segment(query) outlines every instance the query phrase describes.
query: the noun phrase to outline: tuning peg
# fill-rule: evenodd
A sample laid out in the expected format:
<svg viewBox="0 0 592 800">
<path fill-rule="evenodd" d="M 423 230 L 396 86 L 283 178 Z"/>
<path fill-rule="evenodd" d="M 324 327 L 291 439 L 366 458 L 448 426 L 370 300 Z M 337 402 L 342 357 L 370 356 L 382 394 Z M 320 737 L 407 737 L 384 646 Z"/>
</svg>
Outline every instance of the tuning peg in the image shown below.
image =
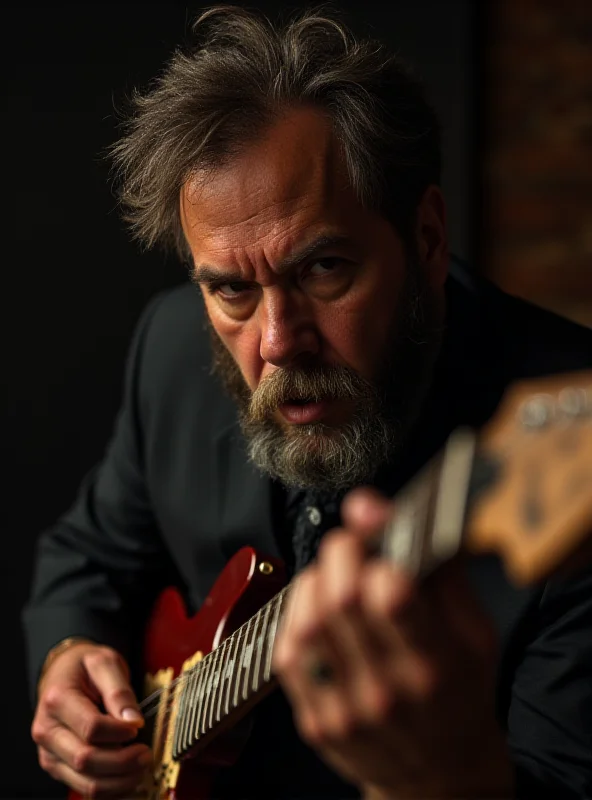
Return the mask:
<svg viewBox="0 0 592 800">
<path fill-rule="evenodd" d="M 568 387 L 560 392 L 558 398 L 558 406 L 560 411 L 565 415 L 569 417 L 579 417 L 589 415 L 591 410 L 590 399 L 588 392 L 585 388 L 579 387 L 580 388 Z"/>
<path fill-rule="evenodd" d="M 521 424 L 528 429 L 539 429 L 544 427 L 553 420 L 555 412 L 555 403 L 552 395 L 548 394 L 537 394 L 528 398 L 521 406 L 518 413 Z"/>
</svg>

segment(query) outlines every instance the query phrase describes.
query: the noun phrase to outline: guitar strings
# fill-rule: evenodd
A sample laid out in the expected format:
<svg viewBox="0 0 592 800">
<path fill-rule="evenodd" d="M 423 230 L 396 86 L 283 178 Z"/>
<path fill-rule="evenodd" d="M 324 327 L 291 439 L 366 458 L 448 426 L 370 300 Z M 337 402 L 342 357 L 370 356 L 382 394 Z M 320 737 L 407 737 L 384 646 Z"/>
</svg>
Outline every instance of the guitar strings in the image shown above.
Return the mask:
<svg viewBox="0 0 592 800">
<path fill-rule="evenodd" d="M 182 673 L 169 684 L 166 686 L 156 690 L 140 702 L 139 709 L 143 714 L 144 718 L 147 719 L 156 714 L 159 708 L 161 695 L 174 689 L 177 685 L 186 681 L 201 668 L 202 661 Z M 142 710 L 152 703 L 155 704 L 145 712 Z M 169 706 L 172 702 L 173 697 L 169 697 Z M 206 655 L 204 659 L 208 657 Z"/>
<path fill-rule="evenodd" d="M 142 700 L 139 706 L 140 711 L 152 702 L 157 700 L 155 707 L 144 714 L 145 718 L 155 714 L 158 708 L 158 699 L 165 692 L 169 692 L 180 683 L 186 681 L 200 670 L 206 662 L 218 649 L 218 647 L 204 655 L 200 661 L 188 669 L 180 673 L 171 683 L 156 690 Z M 219 647 L 224 646 L 227 642 L 231 642 L 238 633 L 252 621 L 248 621 L 235 630 Z"/>
<path fill-rule="evenodd" d="M 239 635 L 242 630 L 247 628 L 252 622 L 256 615 L 240 626 L 217 647 L 208 653 L 196 664 L 178 675 L 171 683 L 156 690 L 141 701 L 139 705 L 139 709 L 143 714 L 144 719 L 148 719 L 153 716 L 158 712 L 160 701 L 160 697 L 166 692 L 170 692 L 179 684 L 186 681 L 204 667 L 203 666 L 207 661 L 221 647 L 233 641 L 235 637 Z M 261 611 L 286 593 L 290 585 L 289 583 L 259 610 Z M 143 713 L 143 709 L 150 705 L 152 702 L 155 705 Z M 169 708 L 173 698 L 169 697 Z"/>
<path fill-rule="evenodd" d="M 217 650 L 217 648 L 206 655 L 198 663 L 181 673 L 169 684 L 154 691 L 139 703 L 139 710 L 141 711 L 154 701 L 155 706 L 143 714 L 144 718 L 148 718 L 156 713 L 158 709 L 161 695 L 172 690 L 180 683 L 186 681 L 198 671 L 209 657 Z"/>
<path fill-rule="evenodd" d="M 200 661 L 188 669 L 182 672 L 169 684 L 156 690 L 142 700 L 139 706 L 140 711 L 152 702 L 155 702 L 155 706 L 144 714 L 145 719 L 151 716 L 158 711 L 160 697 L 163 693 L 168 692 L 175 688 L 178 684 L 186 681 L 200 670 L 204 668 L 204 664 L 217 652 L 218 648 L 234 641 L 235 636 L 239 634 L 242 629 L 247 627 L 251 623 L 252 618 L 237 629 L 215 649 L 204 655 Z"/>
<path fill-rule="evenodd" d="M 172 690 L 179 684 L 185 682 L 199 671 L 205 668 L 206 663 L 219 648 L 217 647 L 208 653 L 197 663 L 177 676 L 170 684 L 156 690 L 146 697 L 139 705 L 140 711 L 154 701 L 154 706 L 143 714 L 145 720 L 158 713 L 161 695 Z M 252 622 L 252 618 L 235 630 L 219 647 L 223 646 L 234 641 L 234 637 L 239 634 L 242 629 L 247 627 Z M 170 708 L 173 698 L 169 695 L 168 702 L 169 709 Z"/>
</svg>

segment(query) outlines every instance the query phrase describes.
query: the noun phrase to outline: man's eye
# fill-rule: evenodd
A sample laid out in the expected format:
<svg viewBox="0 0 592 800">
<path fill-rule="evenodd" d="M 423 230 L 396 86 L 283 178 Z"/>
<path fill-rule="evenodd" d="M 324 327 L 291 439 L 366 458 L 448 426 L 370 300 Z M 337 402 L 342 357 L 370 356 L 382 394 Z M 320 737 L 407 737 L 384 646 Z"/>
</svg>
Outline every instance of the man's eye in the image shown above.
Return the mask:
<svg viewBox="0 0 592 800">
<path fill-rule="evenodd" d="M 224 298 L 230 299 L 238 297 L 245 293 L 249 288 L 249 286 L 243 283 L 237 282 L 226 282 L 228 283 L 221 284 L 215 287 L 215 292 Z"/>
<path fill-rule="evenodd" d="M 308 270 L 308 274 L 314 277 L 322 277 L 333 272 L 338 268 L 340 261 L 336 258 L 326 258 L 324 259 L 319 259 L 310 265 Z"/>
</svg>

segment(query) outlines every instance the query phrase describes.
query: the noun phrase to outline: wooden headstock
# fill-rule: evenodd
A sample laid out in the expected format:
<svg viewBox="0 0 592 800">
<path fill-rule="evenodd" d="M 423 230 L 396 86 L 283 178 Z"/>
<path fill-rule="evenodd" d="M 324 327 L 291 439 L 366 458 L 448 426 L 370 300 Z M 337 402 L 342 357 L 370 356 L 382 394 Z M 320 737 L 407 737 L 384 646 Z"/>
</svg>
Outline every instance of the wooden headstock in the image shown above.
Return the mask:
<svg viewBox="0 0 592 800">
<path fill-rule="evenodd" d="M 495 552 L 502 558 L 509 576 L 518 583 L 529 583 L 542 579 L 560 567 L 592 533 L 592 372 L 579 372 L 526 381 L 513 385 L 505 395 L 495 416 L 478 437 L 477 465 L 485 474 L 482 487 L 473 498 L 465 524 L 465 546 L 472 552 Z"/>
</svg>

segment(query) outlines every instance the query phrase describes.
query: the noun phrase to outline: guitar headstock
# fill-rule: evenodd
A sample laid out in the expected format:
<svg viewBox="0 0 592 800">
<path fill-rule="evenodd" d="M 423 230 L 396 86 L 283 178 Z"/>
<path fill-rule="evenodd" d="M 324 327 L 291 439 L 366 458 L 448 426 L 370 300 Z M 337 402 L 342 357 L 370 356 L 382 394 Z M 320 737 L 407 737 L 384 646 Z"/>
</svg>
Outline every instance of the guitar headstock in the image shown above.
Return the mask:
<svg viewBox="0 0 592 800">
<path fill-rule="evenodd" d="M 495 415 L 478 437 L 477 467 L 485 471 L 483 485 L 472 500 L 465 527 L 465 545 L 472 552 L 495 552 L 501 557 L 511 578 L 519 583 L 530 583 L 544 578 L 561 567 L 592 534 L 592 371 L 552 376 L 518 383 L 508 390 Z"/>
</svg>

